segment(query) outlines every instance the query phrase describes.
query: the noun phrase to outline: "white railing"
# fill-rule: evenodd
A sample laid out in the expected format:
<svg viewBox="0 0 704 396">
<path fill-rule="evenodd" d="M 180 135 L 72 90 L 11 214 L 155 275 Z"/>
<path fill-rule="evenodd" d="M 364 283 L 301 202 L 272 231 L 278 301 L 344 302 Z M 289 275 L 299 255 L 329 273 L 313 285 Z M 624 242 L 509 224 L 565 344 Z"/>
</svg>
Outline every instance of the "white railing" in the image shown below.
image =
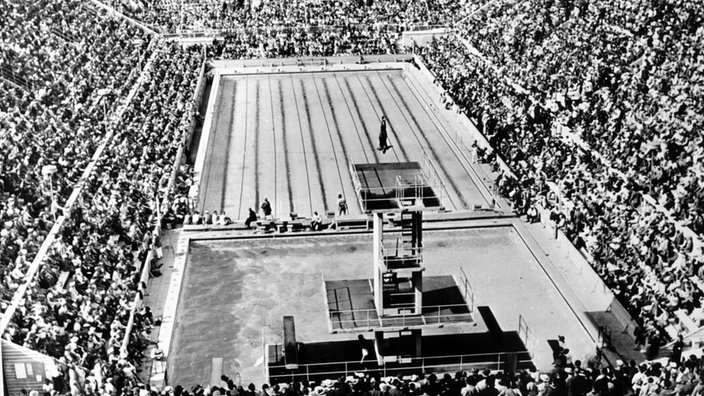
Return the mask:
<svg viewBox="0 0 704 396">
<path fill-rule="evenodd" d="M 423 306 L 421 315 L 405 314 L 397 316 L 384 316 L 380 317 L 375 309 L 339 310 L 330 310 L 328 314 L 333 330 L 357 330 L 381 327 L 399 327 L 425 325 L 435 325 L 444 323 L 473 321 L 474 317 L 468 304 L 445 304 L 447 305 Z M 444 312 L 442 311 L 465 311 L 463 312 L 451 313 Z M 352 317 L 349 319 L 343 318 L 346 316 Z"/>
<path fill-rule="evenodd" d="M 412 200 L 414 205 L 417 205 L 417 200 L 423 201 L 426 187 L 428 187 L 424 179 L 421 175 L 414 175 L 413 181 L 411 182 L 403 180 L 400 175 L 396 175 L 396 185 L 395 189 L 396 195 L 396 200 L 400 203 L 407 201 Z"/>
<path fill-rule="evenodd" d="M 421 165 L 421 169 L 427 181 L 428 186 L 432 188 L 436 195 L 438 200 L 441 202 L 445 196 L 445 191 L 446 187 L 445 183 L 441 177 L 434 163 L 427 152 L 423 149 L 423 159 Z"/>
<path fill-rule="evenodd" d="M 510 355 L 526 354 L 526 351 L 517 351 L 515 352 L 504 352 L 433 356 L 412 358 L 402 358 L 403 363 L 382 365 L 375 369 L 369 369 L 369 361 L 365 364 L 359 361 L 346 361 L 303 364 L 299 364 L 298 369 L 292 370 L 286 369 L 285 365 L 269 365 L 268 383 L 286 382 L 305 379 L 309 381 L 313 379 L 317 380 L 325 378 L 337 378 L 342 375 L 346 376 L 353 375 L 357 372 L 378 373 L 385 377 L 402 373 L 414 374 L 418 372 L 452 372 L 468 370 L 475 368 L 486 368 L 492 370 L 503 370 L 513 368 L 506 364 Z M 516 359 L 518 367 L 532 366 L 532 359 L 524 358 Z M 272 374 L 274 370 L 282 373 Z"/>
<path fill-rule="evenodd" d="M 399 242 L 400 238 L 395 239 L 396 245 L 394 248 L 395 252 L 391 254 L 389 249 L 382 243 L 380 246 L 380 254 L 384 261 L 385 266 L 389 269 L 398 269 L 418 267 L 423 260 L 423 246 L 411 247 L 405 247 L 402 242 Z M 400 264 L 405 263 L 405 266 L 398 265 L 394 265 L 394 263 Z"/>
<path fill-rule="evenodd" d="M 475 293 L 473 288 L 463 268 L 460 268 L 461 273 L 460 276 L 460 291 L 471 313 L 473 313 L 476 307 L 476 302 Z"/>
<path fill-rule="evenodd" d="M 536 338 L 522 315 L 519 315 L 518 333 L 519 337 L 522 341 L 527 350 L 529 355 L 532 359 L 536 359 L 536 351 L 538 343 Z"/>
</svg>

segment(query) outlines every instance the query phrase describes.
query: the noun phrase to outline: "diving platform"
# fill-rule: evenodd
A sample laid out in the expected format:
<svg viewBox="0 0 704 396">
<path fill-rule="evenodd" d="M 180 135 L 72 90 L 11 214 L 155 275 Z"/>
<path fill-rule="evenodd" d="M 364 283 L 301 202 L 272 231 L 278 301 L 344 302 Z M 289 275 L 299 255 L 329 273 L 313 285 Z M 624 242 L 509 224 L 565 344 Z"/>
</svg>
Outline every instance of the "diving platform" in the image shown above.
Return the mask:
<svg viewBox="0 0 704 396">
<path fill-rule="evenodd" d="M 422 167 L 420 162 L 351 164 L 352 179 L 363 212 L 367 213 L 386 212 L 384 213 L 397 212 L 405 210 L 438 210 L 442 208 L 441 198 L 444 186 L 431 162 L 427 159 Z"/>
</svg>

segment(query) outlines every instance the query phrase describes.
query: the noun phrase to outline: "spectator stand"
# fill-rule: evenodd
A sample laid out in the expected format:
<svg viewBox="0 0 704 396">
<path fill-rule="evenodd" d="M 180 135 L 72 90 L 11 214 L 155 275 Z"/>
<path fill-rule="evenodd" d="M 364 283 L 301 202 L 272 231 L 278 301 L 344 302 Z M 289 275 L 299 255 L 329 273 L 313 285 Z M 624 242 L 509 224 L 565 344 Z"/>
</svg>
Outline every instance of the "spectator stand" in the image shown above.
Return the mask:
<svg viewBox="0 0 704 396">
<path fill-rule="evenodd" d="M 139 283 L 140 287 L 140 293 L 137 293 L 133 302 L 121 349 L 122 353 L 126 355 L 128 346 L 133 335 L 132 333 L 136 317 L 138 310 L 142 307 L 146 290 L 141 290 L 141 285 L 147 285 L 151 268 L 151 263 L 155 260 L 156 240 L 162 237 L 162 225 L 164 222 L 164 210 L 170 206 L 178 172 L 181 164 L 185 159 L 184 155 L 194 132 L 196 124 L 195 117 L 191 117 L 191 123 L 179 144 L 173 164 L 169 173 L 168 184 L 164 190 L 161 202 L 157 204 L 157 214 L 154 227 L 151 232 L 152 237 L 148 248 L 148 252 L 142 267 Z M 196 112 L 201 101 L 205 82 L 205 71 L 207 60 L 204 56 L 198 74 L 197 83 L 192 100 L 192 107 Z M 148 371 L 151 373 L 150 378 L 157 374 L 166 373 L 165 368 L 154 364 L 154 359 Z M 148 348 L 147 352 L 152 352 Z"/>
<path fill-rule="evenodd" d="M 649 194 L 645 194 L 643 198 L 650 206 L 666 216 L 668 220 L 676 226 L 677 230 L 685 234 L 685 236 L 692 238 L 694 249 L 698 258 L 704 257 L 704 251 L 701 250 L 704 245 L 701 237 L 693 231 L 681 221 L 676 220 L 672 211 L 658 204 L 657 200 Z M 467 48 L 470 53 L 474 54 L 486 64 L 490 66 L 498 75 L 505 79 L 508 85 L 514 88 L 518 92 L 527 95 L 531 102 L 546 110 L 546 104 L 534 97 L 529 92 L 514 81 L 487 58 L 468 41 L 462 37 L 455 31 L 451 34 Z M 595 150 L 586 142 L 582 138 L 563 128 L 563 141 L 568 144 L 575 144 L 583 150 L 590 153 L 592 157 L 597 159 L 607 167 L 609 172 L 615 174 L 624 181 L 628 181 L 628 177 L 620 170 L 615 167 L 605 156 Z M 626 35 L 633 37 L 632 33 L 617 26 L 612 26 L 613 29 Z M 641 55 L 637 60 L 631 64 L 636 65 L 644 59 L 645 55 Z"/>
<path fill-rule="evenodd" d="M 482 5 L 478 6 L 475 10 L 471 11 L 466 15 L 454 23 L 453 26 L 456 26 L 461 25 L 466 21 L 470 19 L 477 14 L 483 12 L 486 8 L 491 7 L 495 3 L 502 0 L 490 0 L 488 1 Z"/>
<path fill-rule="evenodd" d="M 399 44 L 403 47 L 408 48 L 417 45 L 425 45 L 436 37 L 448 34 L 450 27 L 443 25 L 438 25 L 436 26 L 416 26 L 403 32 L 399 40 Z"/>
<path fill-rule="evenodd" d="M 93 172 L 97 162 L 102 156 L 105 149 L 112 140 L 116 126 L 120 121 L 126 110 L 139 89 L 143 83 L 146 76 L 150 70 L 152 64 L 159 51 L 154 51 L 150 59 L 147 63 L 139 79 L 135 83 L 125 101 L 118 109 L 110 123 L 115 126 L 108 133 L 94 154 L 83 174 L 63 208 L 62 208 L 64 215 L 58 217 L 53 227 L 47 236 L 24 277 L 24 282 L 13 298 L 12 302 L 8 308 L 4 313 L 0 322 L 0 334 L 4 333 L 28 286 L 35 276 L 40 264 L 46 259 L 47 252 L 61 228 L 65 220 L 67 215 L 70 215 L 72 207 L 80 196 L 86 181 Z"/>
<path fill-rule="evenodd" d="M 74 188 L 70 197 L 62 209 L 64 214 L 57 218 L 51 230 L 45 239 L 24 276 L 22 283 L 15 293 L 8 307 L 0 319 L 0 334 L 4 334 L 13 317 L 31 284 L 33 283 L 41 264 L 47 259 L 47 254 L 71 212 L 73 206 L 80 196 L 87 179 L 93 172 L 97 162 L 103 155 L 104 150 L 112 140 L 116 128 L 140 87 L 151 69 L 152 64 L 159 51 L 154 51 L 143 70 L 141 76 L 135 83 L 126 99 L 109 121 L 113 126 L 96 151 L 81 178 Z M 56 359 L 32 350 L 30 354 L 25 354 L 25 361 L 28 356 L 34 361 L 49 360 L 54 361 Z M 8 380 L 8 387 L 12 386 L 12 381 Z M 83 367 L 84 372 L 91 371 Z M 67 274 L 62 274 L 62 278 L 65 278 Z"/>
<path fill-rule="evenodd" d="M 658 204 L 656 200 L 648 194 L 642 196 L 647 203 L 659 212 L 664 214 L 677 228 L 677 230 L 682 232 L 688 237 L 692 238 L 698 258 L 704 257 L 702 249 L 704 245 L 701 238 L 681 221 L 677 221 L 671 211 Z M 497 74 L 502 76 L 507 82 L 507 84 L 515 88 L 517 92 L 527 94 L 532 102 L 545 109 L 545 104 L 530 95 L 527 90 L 505 75 L 490 61 L 465 39 L 455 32 L 451 35 L 460 42 L 467 48 L 469 52 L 474 54 L 485 63 L 492 67 Z M 617 169 L 603 156 L 598 152 L 594 150 L 583 140 L 570 132 L 567 132 L 568 136 L 563 138 L 564 142 L 575 144 L 585 151 L 587 151 L 595 158 L 599 160 L 607 167 L 609 171 L 619 176 L 622 180 L 627 181 L 627 176 Z"/>
<path fill-rule="evenodd" d="M 681 221 L 676 220 L 674 215 L 671 211 L 659 204 L 653 197 L 648 194 L 644 194 L 643 197 L 645 203 L 651 207 L 657 212 L 662 214 L 671 223 L 675 225 L 676 230 L 682 233 L 687 237 L 691 238 L 693 245 L 693 251 L 691 255 L 701 260 L 704 252 L 702 250 L 703 243 L 701 238 Z M 628 182 L 628 177 L 621 171 L 615 168 L 611 162 L 598 152 L 594 150 L 585 142 L 579 137 L 568 132 L 568 135 L 562 137 L 563 142 L 569 146 L 576 145 L 584 152 L 588 153 L 604 165 L 607 173 L 616 175 L 625 182 Z M 540 107 L 546 108 L 546 106 L 531 95 L 500 70 L 490 61 L 486 58 L 466 40 L 458 35 L 453 36 L 466 47 L 470 53 L 474 54 L 483 62 L 487 64 L 500 76 L 505 79 L 506 83 L 520 93 L 526 94 L 531 101 Z M 567 237 L 562 233 L 555 232 L 556 239 L 562 239 L 571 243 Z M 694 282 L 698 287 L 702 288 L 700 280 Z M 549 223 L 543 223 L 545 226 Z"/>
<path fill-rule="evenodd" d="M 93 173 L 99 159 L 103 157 L 103 153 L 108 145 L 112 141 L 116 130 L 133 99 L 141 87 L 146 82 L 154 61 L 160 53 L 160 50 L 155 50 L 147 61 L 139 77 L 131 89 L 128 95 L 107 122 L 114 127 L 109 129 L 108 133 L 94 154 L 90 162 L 84 171 L 68 199 L 65 205 L 64 211 L 70 214 L 71 209 L 77 200 L 81 195 L 85 182 Z"/>
<path fill-rule="evenodd" d="M 100 8 L 107 10 L 110 14 L 118 17 L 127 21 L 133 25 L 138 27 L 147 33 L 155 36 L 159 34 L 146 25 L 134 19 L 129 17 L 121 12 L 117 10 L 113 7 L 98 0 L 90 0 L 91 3 Z"/>
</svg>

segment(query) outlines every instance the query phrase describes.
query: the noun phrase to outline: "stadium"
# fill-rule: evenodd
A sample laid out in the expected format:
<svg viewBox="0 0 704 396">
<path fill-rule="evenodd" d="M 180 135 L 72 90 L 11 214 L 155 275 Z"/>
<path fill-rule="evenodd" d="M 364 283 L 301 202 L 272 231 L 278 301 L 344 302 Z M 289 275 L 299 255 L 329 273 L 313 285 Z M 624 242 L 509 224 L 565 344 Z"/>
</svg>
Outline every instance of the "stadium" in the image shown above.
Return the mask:
<svg viewBox="0 0 704 396">
<path fill-rule="evenodd" d="M 666 0 L 421 0 L 183 0 L 68 0 L 30 3 L 10 0 L 1 4 L 0 123 L 0 270 L 1 395 L 66 395 L 429 396 L 603 396 L 700 395 L 704 389 L 702 217 L 703 151 L 704 3 Z"/>
</svg>

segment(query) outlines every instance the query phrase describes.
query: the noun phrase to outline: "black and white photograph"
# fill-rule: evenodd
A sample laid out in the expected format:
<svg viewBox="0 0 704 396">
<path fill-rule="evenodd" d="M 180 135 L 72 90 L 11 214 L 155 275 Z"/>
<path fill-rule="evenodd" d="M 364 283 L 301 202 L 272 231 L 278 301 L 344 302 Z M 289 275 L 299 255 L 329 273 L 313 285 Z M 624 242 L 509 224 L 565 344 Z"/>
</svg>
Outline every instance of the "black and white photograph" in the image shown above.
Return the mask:
<svg viewBox="0 0 704 396">
<path fill-rule="evenodd" d="M 704 0 L 0 0 L 0 396 L 704 396 Z"/>
</svg>

